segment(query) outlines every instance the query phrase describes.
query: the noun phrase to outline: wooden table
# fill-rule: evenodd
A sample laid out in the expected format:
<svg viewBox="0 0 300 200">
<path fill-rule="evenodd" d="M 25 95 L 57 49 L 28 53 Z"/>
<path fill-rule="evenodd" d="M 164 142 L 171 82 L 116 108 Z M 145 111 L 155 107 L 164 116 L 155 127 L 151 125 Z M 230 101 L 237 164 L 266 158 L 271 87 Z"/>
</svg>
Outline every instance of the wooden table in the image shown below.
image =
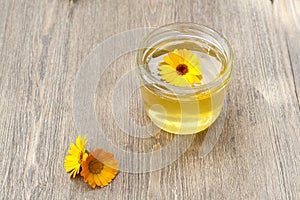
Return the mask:
<svg viewBox="0 0 300 200">
<path fill-rule="evenodd" d="M 0 199 L 252 199 L 300 199 L 300 61 L 300 2 L 296 0 L 253 0 L 247 1 L 239 0 L 217 1 L 206 0 L 166 1 L 153 0 L 145 1 L 122 0 L 108 1 L 87 1 L 79 0 L 74 4 L 69 5 L 67 0 L 41 1 L 11 1 L 0 0 L 0 27 L 0 114 L 1 163 L 0 172 L 2 179 L 0 186 Z M 141 27 L 155 27 L 174 22 L 189 22 L 204 24 L 223 33 L 230 42 L 234 50 L 234 75 L 228 91 L 228 99 L 225 123 L 219 140 L 212 151 L 202 159 L 198 153 L 204 133 L 196 135 L 193 142 L 181 157 L 166 167 L 156 171 L 144 173 L 127 173 L 121 171 L 113 182 L 108 187 L 93 189 L 83 182 L 82 178 L 70 179 L 63 166 L 64 158 L 70 145 L 79 133 L 74 120 L 74 110 L 73 101 L 75 90 L 76 75 L 88 54 L 102 41 L 116 34 Z M 146 141 L 126 135 L 118 135 L 111 121 L 109 102 L 105 97 L 112 95 L 107 91 L 100 88 L 116 84 L 119 72 L 116 67 L 128 62 L 134 65 L 134 52 L 115 61 L 105 77 L 104 84 L 99 84 L 96 97 L 101 106 L 96 109 L 100 119 L 105 121 L 105 132 L 111 141 L 127 151 L 140 152 L 148 152 L 170 142 L 174 136 L 161 132 Z M 132 99 L 132 105 L 137 113 L 142 112 L 136 102 Z M 132 117 L 139 118 L 139 114 L 133 113 Z M 141 121 L 149 120 L 145 116 Z"/>
</svg>

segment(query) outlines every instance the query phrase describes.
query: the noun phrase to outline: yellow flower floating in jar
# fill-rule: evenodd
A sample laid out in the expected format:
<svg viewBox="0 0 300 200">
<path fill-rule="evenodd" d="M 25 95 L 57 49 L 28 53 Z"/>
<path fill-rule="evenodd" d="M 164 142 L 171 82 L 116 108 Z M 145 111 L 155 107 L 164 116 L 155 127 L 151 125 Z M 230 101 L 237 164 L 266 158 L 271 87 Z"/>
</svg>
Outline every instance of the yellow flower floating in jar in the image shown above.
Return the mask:
<svg viewBox="0 0 300 200">
<path fill-rule="evenodd" d="M 175 49 L 173 52 L 169 52 L 168 55 L 163 58 L 164 62 L 159 63 L 159 68 L 162 79 L 173 85 L 178 86 L 194 86 L 195 83 L 200 85 L 202 77 L 202 76 L 201 72 L 202 68 L 200 64 L 200 60 L 198 59 L 197 58 L 197 54 L 193 54 L 190 50 L 184 49 L 178 49 L 180 50 Z"/>
</svg>

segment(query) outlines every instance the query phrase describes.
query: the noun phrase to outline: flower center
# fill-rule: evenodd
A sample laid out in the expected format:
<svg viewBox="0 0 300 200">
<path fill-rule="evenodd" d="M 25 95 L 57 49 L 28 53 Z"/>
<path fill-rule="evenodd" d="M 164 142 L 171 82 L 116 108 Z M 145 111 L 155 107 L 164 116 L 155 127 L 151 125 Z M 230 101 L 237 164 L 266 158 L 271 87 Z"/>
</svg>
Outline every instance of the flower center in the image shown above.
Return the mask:
<svg viewBox="0 0 300 200">
<path fill-rule="evenodd" d="M 93 160 L 89 162 L 89 167 L 88 167 L 90 172 L 94 174 L 99 174 L 102 170 L 104 166 L 103 163 L 102 163 L 98 160 L 97 159 L 93 159 Z"/>
<path fill-rule="evenodd" d="M 188 71 L 188 66 L 184 64 L 180 64 L 176 67 L 176 71 L 178 75 L 185 75 Z"/>
</svg>

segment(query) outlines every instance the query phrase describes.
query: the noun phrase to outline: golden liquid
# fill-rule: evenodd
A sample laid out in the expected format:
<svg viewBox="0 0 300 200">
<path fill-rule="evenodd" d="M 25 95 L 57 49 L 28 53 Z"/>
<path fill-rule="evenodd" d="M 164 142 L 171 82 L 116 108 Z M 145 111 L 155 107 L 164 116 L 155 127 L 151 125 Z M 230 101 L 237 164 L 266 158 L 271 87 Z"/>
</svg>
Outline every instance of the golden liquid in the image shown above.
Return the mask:
<svg viewBox="0 0 300 200">
<path fill-rule="evenodd" d="M 179 134 L 190 134 L 199 132 L 209 127 L 218 117 L 222 108 L 225 95 L 228 83 L 228 79 L 213 89 L 196 93 L 184 95 L 168 94 L 161 93 L 153 86 L 145 84 L 141 88 L 144 105 L 146 112 L 153 122 L 160 128 L 168 132 Z M 198 58 L 203 68 L 202 72 L 203 78 L 200 84 L 205 84 L 210 82 L 223 74 L 226 67 L 226 63 L 220 52 L 218 52 L 216 48 L 200 41 L 198 42 L 181 41 L 172 41 L 171 44 L 165 42 L 153 48 L 152 52 L 150 51 L 145 62 L 147 65 L 150 73 L 157 78 L 161 78 L 158 69 L 158 64 L 169 51 L 173 51 L 175 49 L 185 48 L 190 50 L 194 53 L 198 54 Z"/>
</svg>

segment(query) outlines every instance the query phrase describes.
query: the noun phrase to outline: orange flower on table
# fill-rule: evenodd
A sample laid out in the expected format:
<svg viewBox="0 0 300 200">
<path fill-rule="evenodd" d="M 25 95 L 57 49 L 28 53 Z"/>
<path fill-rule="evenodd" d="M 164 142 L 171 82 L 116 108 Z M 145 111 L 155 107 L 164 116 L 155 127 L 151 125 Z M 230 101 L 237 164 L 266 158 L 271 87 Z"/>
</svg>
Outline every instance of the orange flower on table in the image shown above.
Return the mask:
<svg viewBox="0 0 300 200">
<path fill-rule="evenodd" d="M 97 186 L 103 187 L 107 185 L 114 179 L 118 172 L 118 162 L 114 157 L 112 153 L 106 152 L 102 149 L 100 148 L 90 152 L 88 157 L 87 158 L 82 164 L 82 169 L 81 174 L 84 178 L 84 181 L 87 182 L 94 188 Z"/>
<path fill-rule="evenodd" d="M 180 50 L 175 49 L 173 52 L 169 52 L 168 55 L 163 58 L 163 62 L 159 63 L 159 72 L 162 77 L 162 79 L 171 84 L 175 86 L 194 86 L 194 84 L 199 84 L 202 82 L 200 82 L 202 78 L 202 72 L 201 74 L 202 66 L 200 65 L 200 61 L 201 60 L 197 59 L 197 54 L 193 54 L 190 50 L 184 49 L 178 49 Z"/>
<path fill-rule="evenodd" d="M 74 178 L 80 171 L 81 165 L 83 161 L 85 161 L 88 156 L 85 146 L 86 146 L 87 140 L 86 136 L 85 135 L 82 139 L 80 135 L 79 135 L 76 140 L 76 145 L 73 143 L 71 143 L 70 148 L 68 151 L 69 154 L 65 157 L 64 165 L 66 172 L 70 173 L 70 176 Z"/>
</svg>

